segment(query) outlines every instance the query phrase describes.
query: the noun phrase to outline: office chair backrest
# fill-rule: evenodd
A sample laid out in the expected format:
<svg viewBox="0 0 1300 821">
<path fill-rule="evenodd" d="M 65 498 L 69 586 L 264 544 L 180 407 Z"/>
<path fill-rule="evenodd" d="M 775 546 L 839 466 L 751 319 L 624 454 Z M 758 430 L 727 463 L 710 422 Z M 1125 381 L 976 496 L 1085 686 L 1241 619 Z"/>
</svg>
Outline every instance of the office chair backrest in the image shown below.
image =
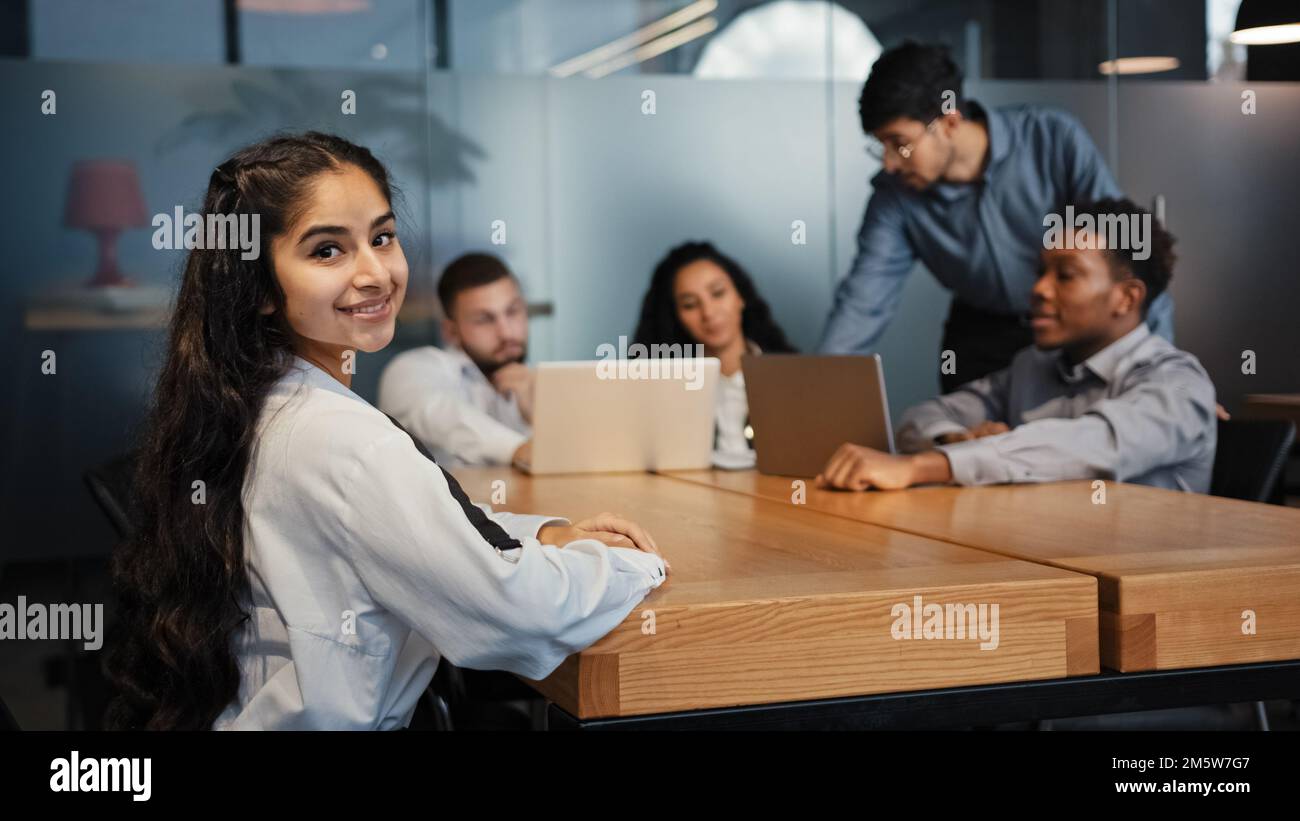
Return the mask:
<svg viewBox="0 0 1300 821">
<path fill-rule="evenodd" d="M 1295 438 L 1295 425 L 1289 421 L 1273 420 L 1219 420 L 1218 425 L 1218 440 L 1210 491 L 1211 495 L 1261 502 L 1281 503 L 1280 478 Z"/>
<path fill-rule="evenodd" d="M 19 731 L 20 727 L 8 709 L 2 698 L 0 698 L 0 732 L 15 731 Z"/>
<path fill-rule="evenodd" d="M 97 503 L 108 518 L 120 538 L 125 539 L 133 530 L 130 518 L 130 496 L 136 459 L 134 452 L 118 457 L 100 466 L 87 470 L 83 476 L 86 484 Z"/>
</svg>

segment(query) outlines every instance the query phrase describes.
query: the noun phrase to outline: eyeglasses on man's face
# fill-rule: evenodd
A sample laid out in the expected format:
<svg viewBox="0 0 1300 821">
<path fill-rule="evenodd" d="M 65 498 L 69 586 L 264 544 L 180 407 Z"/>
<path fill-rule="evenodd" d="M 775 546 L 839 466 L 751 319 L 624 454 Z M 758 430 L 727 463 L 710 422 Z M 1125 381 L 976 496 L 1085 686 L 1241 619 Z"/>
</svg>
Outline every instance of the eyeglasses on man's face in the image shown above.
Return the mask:
<svg viewBox="0 0 1300 821">
<path fill-rule="evenodd" d="M 877 160 L 884 160 L 887 151 L 892 149 L 904 160 L 910 159 L 917 145 L 924 137 L 933 132 L 942 116 L 933 119 L 927 124 L 923 133 L 918 137 L 910 142 L 902 144 L 896 144 L 892 142 L 884 143 L 869 134 L 867 138 L 867 153 Z"/>
</svg>

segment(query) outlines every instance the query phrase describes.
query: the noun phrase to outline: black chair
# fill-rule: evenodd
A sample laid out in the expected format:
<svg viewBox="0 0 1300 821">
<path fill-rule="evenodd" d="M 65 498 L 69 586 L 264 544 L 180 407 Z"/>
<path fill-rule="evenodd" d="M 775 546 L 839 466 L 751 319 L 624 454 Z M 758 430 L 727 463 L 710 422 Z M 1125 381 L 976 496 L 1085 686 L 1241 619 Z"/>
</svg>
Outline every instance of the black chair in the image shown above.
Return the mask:
<svg viewBox="0 0 1300 821">
<path fill-rule="evenodd" d="M 19 731 L 20 727 L 8 709 L 2 698 L 0 698 L 0 732 L 15 731 Z"/>
<path fill-rule="evenodd" d="M 1282 473 L 1295 439 L 1295 425 L 1289 421 L 1271 420 L 1219 420 L 1217 446 L 1210 491 L 1211 495 L 1265 503 L 1283 504 Z M 1270 729 L 1264 702 L 1256 702 L 1254 706 L 1258 726 L 1264 730 Z"/>
<path fill-rule="evenodd" d="M 120 538 L 124 539 L 129 536 L 133 528 L 130 519 L 130 491 L 137 458 L 133 452 L 120 456 L 100 466 L 89 469 L 83 474 L 83 478 L 92 496 L 108 519 Z"/>
<path fill-rule="evenodd" d="M 1282 484 L 1280 478 L 1295 439 L 1295 426 L 1290 421 L 1272 420 L 1219 420 L 1218 425 L 1218 440 L 1210 491 L 1211 495 L 1244 500 L 1277 504 L 1283 504 Z"/>
<path fill-rule="evenodd" d="M 105 515 L 120 541 L 128 539 L 134 529 L 131 519 L 131 491 L 137 458 L 133 451 L 118 456 L 103 464 L 84 470 L 83 480 L 96 504 Z M 69 728 L 75 727 L 71 704 L 79 703 L 85 727 L 96 728 L 100 726 L 111 693 L 100 662 L 91 660 L 73 650 L 66 662 L 66 681 L 70 702 Z"/>
</svg>

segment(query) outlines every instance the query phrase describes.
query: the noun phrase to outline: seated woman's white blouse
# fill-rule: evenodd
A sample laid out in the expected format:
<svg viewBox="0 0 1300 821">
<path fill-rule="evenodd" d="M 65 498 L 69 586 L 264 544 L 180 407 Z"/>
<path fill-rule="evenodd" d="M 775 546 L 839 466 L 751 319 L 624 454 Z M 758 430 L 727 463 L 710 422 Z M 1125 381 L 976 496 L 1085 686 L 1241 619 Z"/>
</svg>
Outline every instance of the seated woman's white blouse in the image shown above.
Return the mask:
<svg viewBox="0 0 1300 821">
<path fill-rule="evenodd" d="M 747 397 L 743 371 L 738 370 L 729 376 L 721 375 L 718 382 L 715 403 L 715 426 L 716 436 L 712 459 L 713 465 L 718 468 L 732 470 L 753 468 L 756 463 L 756 456 L 745 433 L 748 417 Z"/>
<path fill-rule="evenodd" d="M 756 463 L 756 453 L 750 445 L 751 433 L 747 434 L 749 412 L 743 370 L 738 370 L 730 375 L 720 375 L 715 397 L 715 442 L 712 458 L 713 467 L 722 469 L 737 470 L 753 468 Z M 754 342 L 746 340 L 747 353 L 758 356 L 762 353 L 761 348 Z"/>
<path fill-rule="evenodd" d="M 290 372 L 273 387 L 259 421 L 259 435 L 244 488 L 246 562 L 251 584 L 250 616 L 234 642 L 242 678 L 239 696 L 214 723 L 216 729 L 274 728 L 389 729 L 406 726 L 442 655 L 461 667 L 502 670 L 537 679 L 614 629 L 664 576 L 663 561 L 652 554 L 581 539 L 562 548 L 540 544 L 534 536 L 544 523 L 567 523 L 550 517 L 489 513 L 523 547 L 499 553 L 479 534 L 450 493 L 441 470 L 417 451 L 411 439 L 384 415 L 319 368 L 295 356 Z M 502 470 L 508 494 L 511 474 Z"/>
</svg>

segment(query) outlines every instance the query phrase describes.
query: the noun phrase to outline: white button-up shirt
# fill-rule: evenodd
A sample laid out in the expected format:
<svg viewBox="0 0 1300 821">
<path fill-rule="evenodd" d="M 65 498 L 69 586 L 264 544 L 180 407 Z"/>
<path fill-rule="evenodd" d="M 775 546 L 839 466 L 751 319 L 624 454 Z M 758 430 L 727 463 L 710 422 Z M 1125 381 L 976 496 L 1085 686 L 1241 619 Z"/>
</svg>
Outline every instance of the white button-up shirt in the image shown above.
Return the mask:
<svg viewBox="0 0 1300 821">
<path fill-rule="evenodd" d="M 524 420 L 514 397 L 501 395 L 469 357 L 459 348 L 441 349 L 431 345 L 402 352 L 386 366 L 380 380 L 378 408 L 395 418 L 414 436 L 420 438 L 440 464 L 449 467 L 461 465 L 504 465 L 511 463 L 514 451 L 531 436 L 531 428 Z"/>
<path fill-rule="evenodd" d="M 236 647 L 242 679 L 239 694 L 213 725 L 219 729 L 389 729 L 406 726 L 442 655 L 461 667 L 502 670 L 537 679 L 614 629 L 664 576 L 663 561 L 652 554 L 581 539 L 560 548 L 535 539 L 540 526 L 565 519 L 488 512 L 522 547 L 499 552 L 480 535 L 450 493 L 442 471 L 417 451 L 412 440 L 384 415 L 318 367 L 296 357 L 288 374 L 273 387 L 260 417 L 258 437 L 244 487 L 246 563 L 251 585 L 250 618 L 237 634 Z"/>
</svg>

